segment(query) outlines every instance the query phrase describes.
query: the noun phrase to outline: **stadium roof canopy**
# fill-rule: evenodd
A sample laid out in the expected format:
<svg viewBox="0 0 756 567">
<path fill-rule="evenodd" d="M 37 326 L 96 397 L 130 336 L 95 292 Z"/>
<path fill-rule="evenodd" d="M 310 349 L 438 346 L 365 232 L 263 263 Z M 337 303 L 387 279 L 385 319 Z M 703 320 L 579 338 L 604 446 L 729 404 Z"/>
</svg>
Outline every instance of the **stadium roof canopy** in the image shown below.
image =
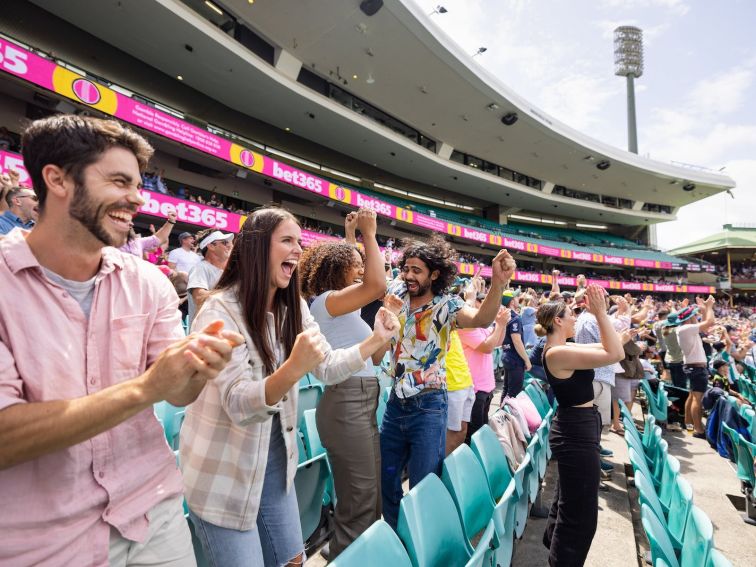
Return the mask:
<svg viewBox="0 0 756 567">
<path fill-rule="evenodd" d="M 668 253 L 678 256 L 701 254 L 709 252 L 732 249 L 739 250 L 756 250 L 756 228 L 739 228 L 732 225 L 723 225 L 723 231 L 707 237 L 700 239 L 689 244 L 669 251 Z"/>
<path fill-rule="evenodd" d="M 735 181 L 718 173 L 650 160 L 592 139 L 548 116 L 492 77 L 441 32 L 415 4 L 406 0 L 387 0 L 373 17 L 359 10 L 359 0 L 278 0 L 274 2 L 175 0 L 143 0 L 136 2 L 69 0 L 32 0 L 37 5 L 170 76 L 181 75 L 185 84 L 229 107 L 401 177 L 499 205 L 510 211 L 525 210 L 552 216 L 633 225 L 672 220 L 678 207 L 733 187 Z M 438 142 L 434 152 L 296 81 L 302 69 L 307 69 Z M 211 22 L 219 11 L 233 16 L 274 48 L 271 65 Z M 544 181 L 540 189 L 501 178 L 449 159 L 452 148 Z M 624 209 L 551 193 L 555 185 L 606 196 L 633 200 L 633 207 Z M 673 214 L 642 210 L 645 202 L 670 206 Z M 516 113 L 519 119 L 509 127 L 500 120 L 505 113 Z M 610 164 L 604 171 L 595 166 L 604 160 Z"/>
</svg>

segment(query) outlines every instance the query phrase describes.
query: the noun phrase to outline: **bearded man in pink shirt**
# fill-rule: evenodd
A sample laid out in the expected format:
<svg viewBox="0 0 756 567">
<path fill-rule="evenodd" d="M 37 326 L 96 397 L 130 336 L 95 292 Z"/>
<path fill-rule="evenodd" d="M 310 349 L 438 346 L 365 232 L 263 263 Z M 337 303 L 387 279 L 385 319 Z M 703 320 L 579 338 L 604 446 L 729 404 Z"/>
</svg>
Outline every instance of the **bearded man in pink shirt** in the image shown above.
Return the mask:
<svg viewBox="0 0 756 567">
<path fill-rule="evenodd" d="M 148 564 L 179 566 L 195 564 L 190 535 L 182 511 L 182 482 L 172 454 L 151 406 L 162 399 L 180 407 L 193 401 L 205 385 L 228 363 L 232 349 L 243 339 L 215 322 L 193 336 L 183 337 L 175 290 L 156 267 L 115 249 L 125 243 L 131 221 L 141 204 L 141 174 L 154 151 L 143 138 L 114 121 L 63 115 L 33 122 L 23 135 L 23 158 L 39 200 L 40 220 L 30 233 L 16 229 L 0 241 L 0 400 L 0 556 L 0 565 L 66 565 L 89 566 Z"/>
</svg>

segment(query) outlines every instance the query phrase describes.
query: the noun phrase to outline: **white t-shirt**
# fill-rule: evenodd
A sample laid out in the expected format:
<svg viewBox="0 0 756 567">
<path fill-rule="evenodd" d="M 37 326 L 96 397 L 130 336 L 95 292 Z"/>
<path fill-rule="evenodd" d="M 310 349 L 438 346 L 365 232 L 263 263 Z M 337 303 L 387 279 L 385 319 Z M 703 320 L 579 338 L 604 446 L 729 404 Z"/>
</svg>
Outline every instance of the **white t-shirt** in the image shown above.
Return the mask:
<svg viewBox="0 0 756 567">
<path fill-rule="evenodd" d="M 196 265 L 189 274 L 187 287 L 189 307 L 188 308 L 188 316 L 190 325 L 193 320 L 197 310 L 192 295 L 192 289 L 212 290 L 219 280 L 223 271 L 204 259 Z"/>
<path fill-rule="evenodd" d="M 178 271 L 189 273 L 193 267 L 201 261 L 202 257 L 198 254 L 192 251 L 188 251 L 180 247 L 172 250 L 168 256 L 168 262 L 175 264 L 177 272 Z"/>
<path fill-rule="evenodd" d="M 683 360 L 684 364 L 705 364 L 707 360 L 703 347 L 703 343 L 699 335 L 699 324 L 691 324 L 687 325 L 682 325 L 676 328 L 676 332 L 680 348 L 683 353 Z"/>
</svg>

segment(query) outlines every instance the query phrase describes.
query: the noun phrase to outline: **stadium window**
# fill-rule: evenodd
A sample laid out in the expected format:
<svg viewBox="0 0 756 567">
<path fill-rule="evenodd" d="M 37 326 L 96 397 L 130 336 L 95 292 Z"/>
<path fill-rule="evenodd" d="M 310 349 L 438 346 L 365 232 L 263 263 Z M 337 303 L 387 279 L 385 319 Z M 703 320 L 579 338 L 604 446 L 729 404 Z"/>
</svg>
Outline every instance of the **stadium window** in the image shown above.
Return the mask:
<svg viewBox="0 0 756 567">
<path fill-rule="evenodd" d="M 302 67 L 296 81 L 302 84 L 324 96 L 329 96 L 329 83 L 316 74 L 303 67 Z"/>
<path fill-rule="evenodd" d="M 483 160 L 474 156 L 466 155 L 465 158 L 465 165 L 481 170 L 483 166 Z"/>
<path fill-rule="evenodd" d="M 461 164 L 465 164 L 465 154 L 456 150 L 453 150 L 450 158 L 451 160 Z"/>
</svg>

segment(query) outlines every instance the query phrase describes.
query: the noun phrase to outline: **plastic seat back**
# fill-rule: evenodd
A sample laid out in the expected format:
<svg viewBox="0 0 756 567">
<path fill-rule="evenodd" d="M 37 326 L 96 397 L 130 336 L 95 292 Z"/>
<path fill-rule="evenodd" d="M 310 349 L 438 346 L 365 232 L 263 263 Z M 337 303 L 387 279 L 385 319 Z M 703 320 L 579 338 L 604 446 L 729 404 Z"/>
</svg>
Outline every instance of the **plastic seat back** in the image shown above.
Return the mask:
<svg viewBox="0 0 756 567">
<path fill-rule="evenodd" d="M 414 567 L 465 565 L 471 557 L 463 530 L 452 498 L 437 475 L 429 474 L 402 498 L 400 505 L 397 532 L 405 547 Z"/>
<path fill-rule="evenodd" d="M 710 551 L 709 556 L 707 560 L 706 567 L 732 567 L 732 563 L 719 551 L 713 548 Z"/>
<path fill-rule="evenodd" d="M 670 536 L 676 549 L 681 549 L 687 525 L 693 505 L 693 492 L 691 486 L 682 475 L 678 475 L 675 481 L 669 508 L 667 526 Z"/>
<path fill-rule="evenodd" d="M 497 547 L 495 553 L 495 560 L 494 565 L 506 567 L 510 565 L 513 552 L 515 529 L 515 515 L 517 507 L 517 498 L 515 492 L 514 480 L 512 480 L 499 501 L 494 510 L 493 517 L 497 539 Z"/>
<path fill-rule="evenodd" d="M 731 462 L 737 462 L 737 448 L 739 444 L 739 436 L 738 432 L 728 426 L 723 420 L 720 425 L 725 434 L 728 441 L 728 451 L 730 458 Z"/>
<path fill-rule="evenodd" d="M 658 561 L 660 560 L 670 567 L 680 567 L 674 549 L 670 540 L 665 526 L 647 504 L 641 504 L 641 517 L 643 527 L 650 545 L 651 557 L 654 565 L 658 565 Z"/>
<path fill-rule="evenodd" d="M 668 445 L 667 440 L 661 439 L 658 444 L 652 458 L 652 470 L 656 486 L 660 486 L 664 467 L 668 453 Z"/>
<path fill-rule="evenodd" d="M 493 521 L 491 520 L 482 534 L 470 558 L 464 567 L 490 567 L 492 564 L 492 560 L 494 553 L 495 530 Z"/>
<path fill-rule="evenodd" d="M 392 528 L 384 520 L 377 520 L 336 558 L 329 565 L 333 567 L 351 567 L 356 565 L 360 567 L 412 567 L 412 564 L 402 543 Z"/>
<path fill-rule="evenodd" d="M 315 409 L 323 393 L 324 389 L 323 385 L 319 383 L 310 383 L 304 386 L 300 381 L 297 409 L 297 424 L 301 423 L 304 412 L 309 409 Z"/>
<path fill-rule="evenodd" d="M 680 559 L 680 563 L 681 567 L 698 567 L 705 565 L 712 545 L 713 533 L 713 527 L 711 522 L 707 516 L 701 509 L 696 506 L 692 506 L 686 527 Z"/>
<path fill-rule="evenodd" d="M 667 454 L 663 467 L 659 492 L 659 499 L 666 512 L 669 510 L 676 479 L 679 473 L 680 467 L 679 460 L 672 456 Z"/>
<path fill-rule="evenodd" d="M 303 538 L 307 540 L 317 527 L 321 518 L 323 498 L 330 473 L 325 454 L 321 454 L 317 457 L 305 461 L 298 465 L 294 481 L 299 509 L 300 520 Z"/>
<path fill-rule="evenodd" d="M 462 525 L 464 532 L 472 551 L 472 541 L 488 524 L 492 516 L 495 504 L 490 493 L 485 472 L 472 451 L 467 445 L 463 444 L 444 459 L 442 471 L 442 481 L 455 503 Z"/>
<path fill-rule="evenodd" d="M 639 492 L 640 502 L 647 505 L 654 513 L 658 517 L 660 521 L 666 524 L 666 518 L 660 501 L 652 483 L 641 471 L 637 471 L 634 478 L 635 485 Z"/>
<path fill-rule="evenodd" d="M 495 433 L 488 425 L 484 425 L 471 437 L 471 449 L 481 464 L 486 475 L 490 492 L 494 502 L 498 502 L 509 484 L 513 478 L 507 459 Z"/>
<path fill-rule="evenodd" d="M 300 428 L 303 435 L 303 440 L 308 458 L 313 458 L 326 453 L 326 451 L 322 445 L 317 428 L 316 421 L 316 409 L 308 409 L 303 412 L 302 420 L 300 424 Z"/>
<path fill-rule="evenodd" d="M 752 488 L 756 486 L 756 472 L 753 463 L 756 462 L 756 444 L 746 440 L 742 435 L 740 435 L 738 449 L 738 475 L 741 480 L 749 484 Z"/>
<path fill-rule="evenodd" d="M 630 460 L 635 474 L 640 472 L 651 482 L 653 482 L 653 475 L 649 468 L 646 459 L 634 448 L 629 446 L 628 451 Z"/>
</svg>

